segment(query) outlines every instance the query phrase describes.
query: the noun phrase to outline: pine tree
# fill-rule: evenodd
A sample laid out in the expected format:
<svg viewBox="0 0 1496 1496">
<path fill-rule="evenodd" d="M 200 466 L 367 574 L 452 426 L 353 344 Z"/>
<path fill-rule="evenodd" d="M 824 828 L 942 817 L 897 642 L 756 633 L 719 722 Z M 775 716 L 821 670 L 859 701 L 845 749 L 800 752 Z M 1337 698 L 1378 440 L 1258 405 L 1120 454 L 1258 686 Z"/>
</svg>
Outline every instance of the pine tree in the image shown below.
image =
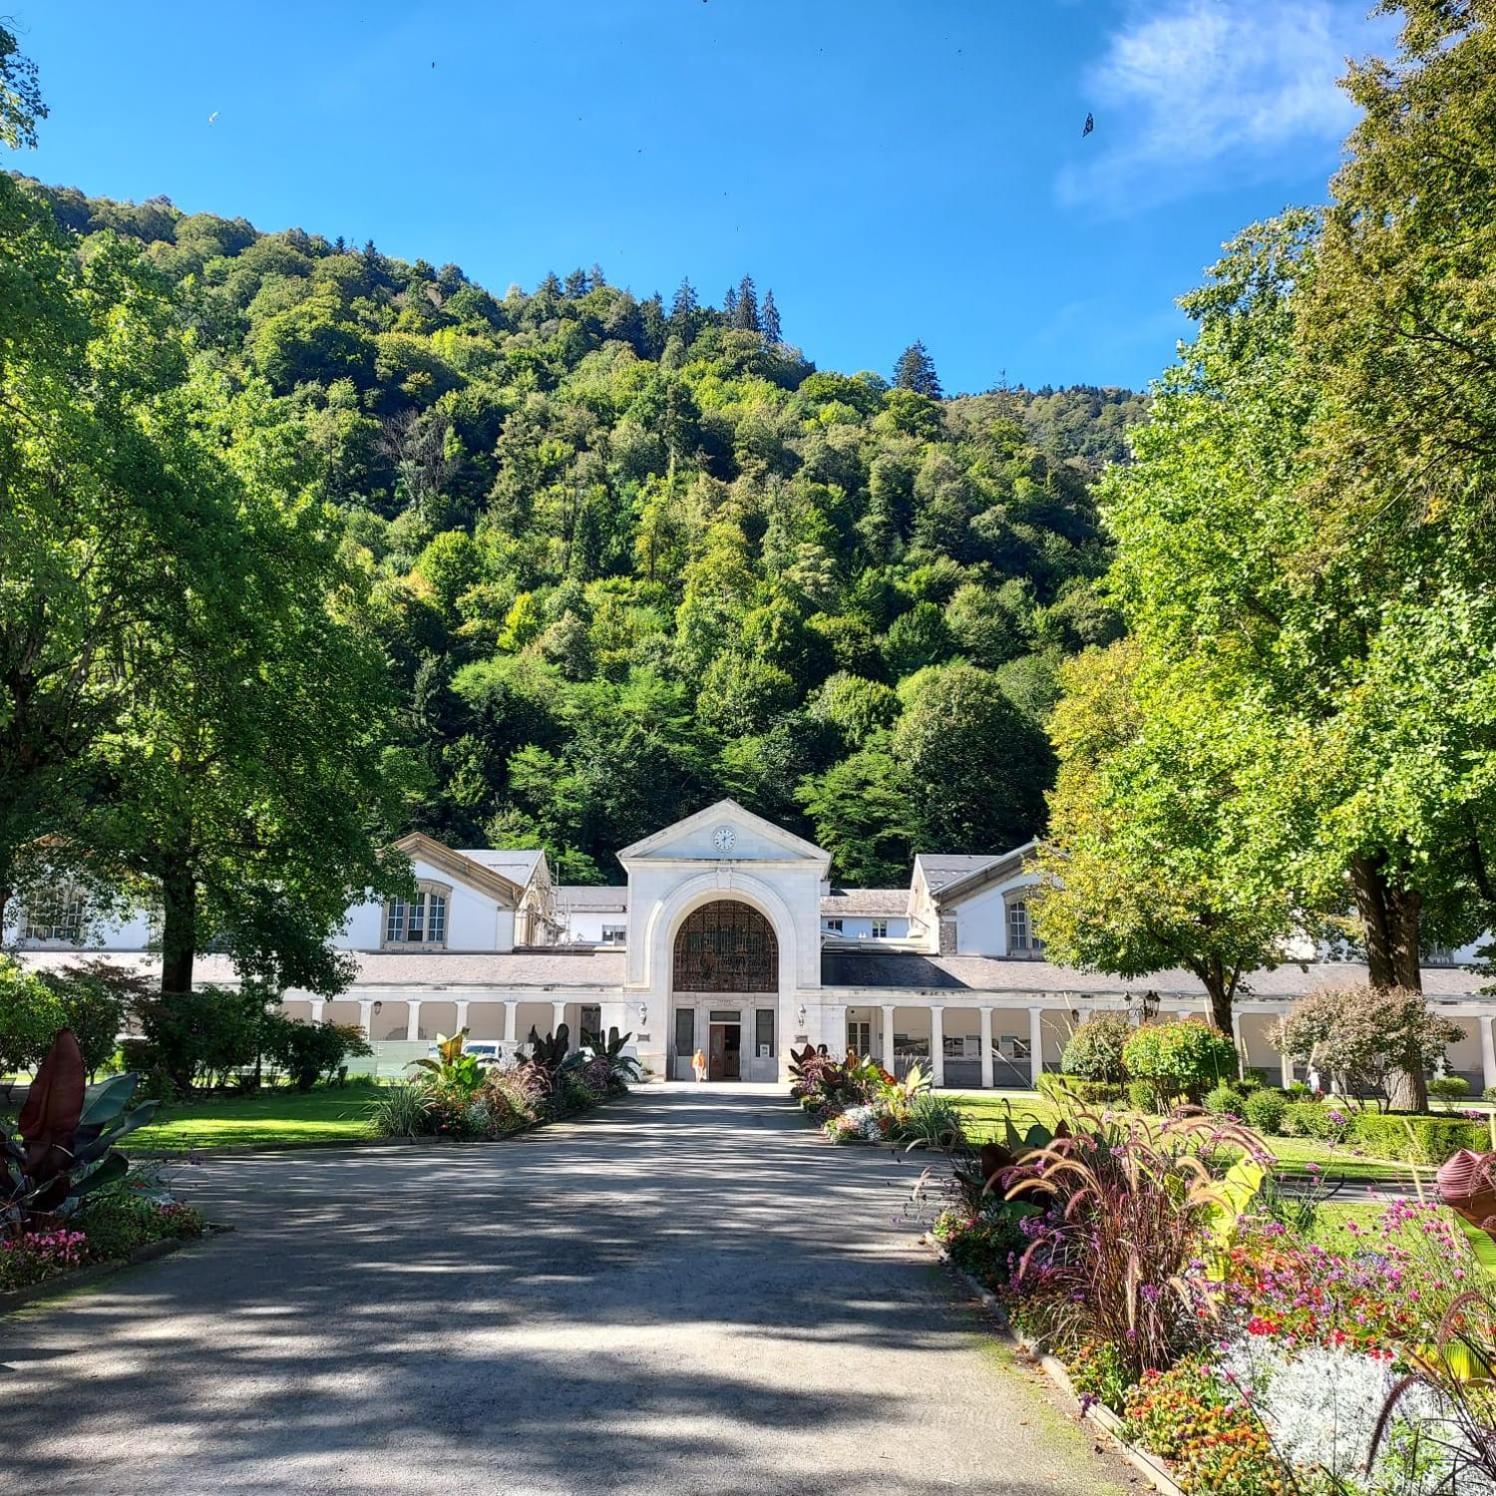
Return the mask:
<svg viewBox="0 0 1496 1496">
<path fill-rule="evenodd" d="M 569 299 L 577 299 L 588 294 L 590 287 L 588 274 L 579 267 L 568 274 L 564 283 L 564 294 Z"/>
<path fill-rule="evenodd" d="M 677 324 L 683 319 L 687 319 L 698 309 L 699 301 L 694 287 L 688 278 L 683 278 L 675 293 L 670 312 L 671 324 Z"/>
<path fill-rule="evenodd" d="M 933 399 L 944 398 L 934 364 L 922 341 L 917 340 L 903 351 L 894 367 L 893 382 L 896 387 L 910 390 Z"/>
<path fill-rule="evenodd" d="M 730 326 L 736 325 L 738 305 L 738 291 L 730 285 L 723 297 L 722 310 L 723 319 Z"/>
<path fill-rule="evenodd" d="M 761 331 L 760 317 L 756 289 L 751 275 L 745 274 L 739 284 L 731 317 L 731 324 L 738 329 L 757 332 Z"/>
<path fill-rule="evenodd" d="M 766 291 L 760 314 L 761 330 L 766 342 L 772 345 L 777 345 L 783 342 L 781 323 L 779 314 L 772 289 Z"/>
<path fill-rule="evenodd" d="M 606 286 L 608 283 L 602 267 L 595 261 L 588 272 L 591 290 Z"/>
</svg>

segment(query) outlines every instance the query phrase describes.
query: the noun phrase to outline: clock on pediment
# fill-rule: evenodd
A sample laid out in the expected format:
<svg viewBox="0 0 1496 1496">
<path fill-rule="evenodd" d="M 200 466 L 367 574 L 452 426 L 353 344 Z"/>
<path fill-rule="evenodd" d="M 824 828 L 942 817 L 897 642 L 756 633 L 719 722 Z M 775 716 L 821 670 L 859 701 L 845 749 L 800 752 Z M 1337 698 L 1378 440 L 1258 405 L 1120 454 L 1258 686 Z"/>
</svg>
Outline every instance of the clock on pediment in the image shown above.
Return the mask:
<svg viewBox="0 0 1496 1496">
<path fill-rule="evenodd" d="M 721 825 L 714 830 L 711 840 L 713 848 L 720 854 L 724 856 L 731 853 L 736 843 L 736 831 L 729 825 Z"/>
</svg>

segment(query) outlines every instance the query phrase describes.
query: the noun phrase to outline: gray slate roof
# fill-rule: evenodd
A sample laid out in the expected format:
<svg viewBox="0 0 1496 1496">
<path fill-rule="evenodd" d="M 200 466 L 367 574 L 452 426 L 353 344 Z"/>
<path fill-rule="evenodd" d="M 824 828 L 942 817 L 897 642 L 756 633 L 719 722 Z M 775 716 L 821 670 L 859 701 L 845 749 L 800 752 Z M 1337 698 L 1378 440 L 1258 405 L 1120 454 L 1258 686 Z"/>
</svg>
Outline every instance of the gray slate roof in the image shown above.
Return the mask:
<svg viewBox="0 0 1496 1496">
<path fill-rule="evenodd" d="M 357 988 L 416 985 L 542 989 L 550 987 L 577 987 L 622 988 L 626 959 L 622 949 L 532 948 L 511 953 L 415 952 L 353 952 L 359 970 L 353 984 Z M 160 975 L 160 957 L 155 953 L 35 951 L 21 953 L 22 963 L 34 969 L 55 969 L 94 955 L 152 977 Z M 195 982 L 236 984 L 239 980 L 228 957 L 220 955 L 202 955 L 195 962 Z"/>
<path fill-rule="evenodd" d="M 544 854 L 539 850 L 456 849 L 461 855 L 497 872 L 523 887 L 527 886 Z"/>
<path fill-rule="evenodd" d="M 926 884 L 932 894 L 937 894 L 945 887 L 1000 861 L 1005 854 L 973 854 L 969 855 L 917 854 L 915 862 L 923 870 Z"/>
<path fill-rule="evenodd" d="M 903 915 L 907 912 L 910 894 L 908 889 L 850 889 L 836 888 L 820 899 L 820 911 L 823 916 L 860 915 Z"/>
<path fill-rule="evenodd" d="M 1174 969 L 1131 981 L 1038 961 L 976 956 L 935 956 L 887 951 L 826 949 L 822 955 L 822 982 L 827 986 L 913 990 L 1118 996 L 1153 991 L 1162 996 L 1204 999 L 1201 984 L 1191 973 Z M 1354 962 L 1311 963 L 1307 968 L 1292 964 L 1252 974 L 1242 998 L 1295 998 L 1320 987 L 1366 982 L 1367 968 Z M 1469 968 L 1428 967 L 1423 970 L 1423 989 L 1430 998 L 1469 998 L 1479 994 L 1486 980 Z"/>
<path fill-rule="evenodd" d="M 580 885 L 556 885 L 553 891 L 558 909 L 587 910 L 598 912 L 623 911 L 627 909 L 629 888 L 625 885 L 597 886 Z"/>
</svg>

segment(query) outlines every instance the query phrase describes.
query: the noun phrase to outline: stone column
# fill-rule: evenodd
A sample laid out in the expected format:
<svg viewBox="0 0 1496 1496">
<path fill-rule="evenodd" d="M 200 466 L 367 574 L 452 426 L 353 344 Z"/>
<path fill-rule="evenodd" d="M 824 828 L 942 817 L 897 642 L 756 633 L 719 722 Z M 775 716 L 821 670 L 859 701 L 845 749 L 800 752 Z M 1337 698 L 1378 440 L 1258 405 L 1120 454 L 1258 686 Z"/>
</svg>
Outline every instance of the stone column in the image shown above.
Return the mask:
<svg viewBox="0 0 1496 1496">
<path fill-rule="evenodd" d="M 420 1037 L 419 1020 L 421 1000 L 412 998 L 408 1003 L 407 1041 L 418 1041 Z"/>
<path fill-rule="evenodd" d="M 1283 1052 L 1279 1055 L 1280 1069 L 1280 1081 L 1282 1088 L 1286 1090 L 1292 1083 L 1294 1079 L 1293 1061 L 1289 1053 Z"/>
<path fill-rule="evenodd" d="M 1030 1069 L 1031 1085 L 1037 1089 L 1039 1079 L 1043 1072 L 1043 1037 L 1042 1020 L 1043 1010 L 1038 1007 L 1030 1007 L 1029 1012 L 1030 1042 Z"/>
<path fill-rule="evenodd" d="M 505 1011 L 504 1042 L 511 1046 L 517 1043 L 517 1011 L 519 1004 L 517 1000 L 505 1000 Z"/>
<path fill-rule="evenodd" d="M 309 1004 L 309 1017 L 311 1022 L 318 1023 L 323 1021 L 325 1009 L 325 999 L 319 998 L 312 998 Z"/>
<path fill-rule="evenodd" d="M 456 1010 L 455 1023 L 456 1031 L 460 1033 L 469 1027 L 469 1000 L 457 1000 L 454 1005 Z"/>
<path fill-rule="evenodd" d="M 980 1022 L 981 1076 L 980 1085 L 985 1089 L 993 1089 L 994 1081 L 993 1054 L 993 1009 L 987 1005 L 979 1009 Z"/>
<path fill-rule="evenodd" d="M 895 1005 L 882 1005 L 882 1066 L 890 1072 L 894 1073 L 895 1059 L 895 1042 L 894 1037 Z"/>
<path fill-rule="evenodd" d="M 553 1013 L 552 1034 L 558 1032 L 560 1027 L 565 1021 L 565 1001 L 553 1001 Z M 568 1049 L 572 1047 L 569 1042 Z"/>
<path fill-rule="evenodd" d="M 1480 1032 L 1484 1087 L 1488 1089 L 1496 1086 L 1496 1043 L 1493 1043 L 1492 1023 L 1489 1016 L 1482 1014 L 1477 1017 Z"/>
<path fill-rule="evenodd" d="M 1242 1032 L 1242 1015 L 1233 1007 L 1231 1018 L 1232 1035 L 1237 1053 L 1238 1063 L 1238 1078 L 1245 1078 L 1247 1059 L 1247 1052 Z"/>
<path fill-rule="evenodd" d="M 930 1017 L 930 1047 L 932 1086 L 936 1088 L 944 1086 L 943 1006 L 933 1006 L 929 1009 Z"/>
<path fill-rule="evenodd" d="M 372 1019 L 373 999 L 364 999 L 359 1002 L 360 1017 L 359 1022 L 364 1031 L 366 1038 L 372 1039 Z"/>
</svg>

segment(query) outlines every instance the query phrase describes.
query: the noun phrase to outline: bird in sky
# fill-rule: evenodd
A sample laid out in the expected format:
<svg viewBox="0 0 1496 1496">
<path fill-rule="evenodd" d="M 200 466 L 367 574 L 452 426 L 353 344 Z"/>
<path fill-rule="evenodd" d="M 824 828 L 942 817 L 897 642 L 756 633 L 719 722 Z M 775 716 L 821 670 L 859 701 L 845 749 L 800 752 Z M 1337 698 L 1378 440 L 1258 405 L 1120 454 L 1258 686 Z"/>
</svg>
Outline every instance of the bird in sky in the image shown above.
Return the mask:
<svg viewBox="0 0 1496 1496">
<path fill-rule="evenodd" d="M 1083 138 L 1093 132 L 1095 125 L 1094 117 L 1093 113 L 1088 112 L 1083 126 L 1082 135 Z"/>
<path fill-rule="evenodd" d="M 219 115 L 219 111 L 214 110 L 209 116 L 207 121 L 210 126 L 214 125 Z"/>
</svg>

